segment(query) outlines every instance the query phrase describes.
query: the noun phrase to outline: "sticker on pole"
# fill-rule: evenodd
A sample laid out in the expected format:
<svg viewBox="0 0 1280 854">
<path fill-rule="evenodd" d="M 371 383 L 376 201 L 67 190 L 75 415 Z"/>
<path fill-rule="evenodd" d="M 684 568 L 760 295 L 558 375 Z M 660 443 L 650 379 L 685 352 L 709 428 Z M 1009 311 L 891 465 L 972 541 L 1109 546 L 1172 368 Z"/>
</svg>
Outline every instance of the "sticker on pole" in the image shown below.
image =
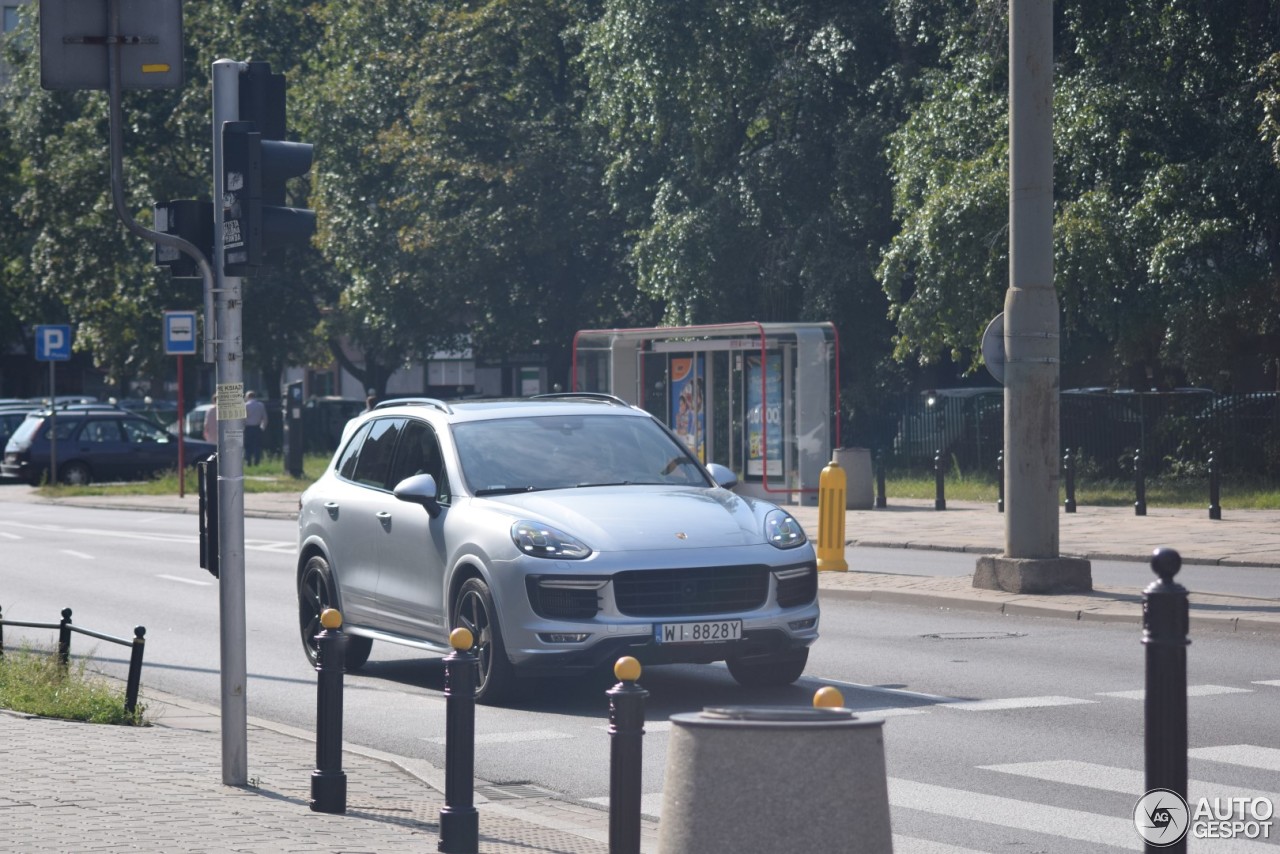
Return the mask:
<svg viewBox="0 0 1280 854">
<path fill-rule="evenodd" d="M 246 410 L 243 383 L 226 383 L 217 385 L 216 394 L 217 420 L 224 421 L 243 420 L 246 416 Z"/>
</svg>

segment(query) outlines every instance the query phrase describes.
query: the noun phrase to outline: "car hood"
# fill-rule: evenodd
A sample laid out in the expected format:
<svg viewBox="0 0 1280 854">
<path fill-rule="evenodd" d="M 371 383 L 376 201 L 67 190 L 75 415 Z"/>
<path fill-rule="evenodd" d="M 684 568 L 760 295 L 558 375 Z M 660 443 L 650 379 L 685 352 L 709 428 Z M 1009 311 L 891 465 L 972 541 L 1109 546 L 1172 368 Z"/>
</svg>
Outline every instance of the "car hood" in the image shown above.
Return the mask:
<svg viewBox="0 0 1280 854">
<path fill-rule="evenodd" d="M 622 487 L 586 487 L 476 499 L 512 517 L 544 522 L 582 540 L 595 551 L 712 548 L 763 544 L 763 516 L 767 509 L 758 508 L 756 502 L 722 489 L 703 488 L 626 486 Z"/>
</svg>

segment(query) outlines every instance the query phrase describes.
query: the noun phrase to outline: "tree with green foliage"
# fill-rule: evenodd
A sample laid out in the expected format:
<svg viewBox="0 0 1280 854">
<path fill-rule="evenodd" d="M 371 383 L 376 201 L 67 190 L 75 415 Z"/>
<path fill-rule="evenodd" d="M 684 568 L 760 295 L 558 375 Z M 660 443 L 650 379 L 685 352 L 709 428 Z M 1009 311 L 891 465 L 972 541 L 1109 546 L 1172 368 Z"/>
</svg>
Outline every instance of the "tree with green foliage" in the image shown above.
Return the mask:
<svg viewBox="0 0 1280 854">
<path fill-rule="evenodd" d="M 359 346 L 382 361 L 421 359 L 436 351 L 470 346 L 490 360 L 532 351 L 548 354 L 553 378 L 567 378 L 569 349 L 576 328 L 646 316 L 619 264 L 621 227 L 604 198 L 594 144 L 581 116 L 585 84 L 574 60 L 579 50 L 572 29 L 595 5 L 583 0 L 495 0 L 473 3 L 432 0 L 378 0 L 359 4 L 333 3 L 325 10 L 326 35 L 313 55 L 314 85 L 306 97 L 322 159 L 316 181 L 316 205 L 320 218 L 319 244 L 336 269 L 351 281 L 342 298 L 347 332 Z"/>
<path fill-rule="evenodd" d="M 1276 266 L 1280 227 L 1274 202 L 1280 179 L 1259 130 L 1258 66 L 1280 46 L 1280 3 L 1228 4 L 1079 0 L 1057 5 L 1055 33 L 1055 277 L 1063 313 L 1063 379 L 1108 377 L 1114 384 L 1133 385 L 1219 384 L 1225 371 L 1244 360 L 1274 360 L 1280 352 L 1280 300 Z M 1001 308 L 1007 281 L 1007 48 L 999 3 L 934 18 L 923 15 L 901 21 L 901 37 L 930 39 L 941 46 L 937 63 L 920 74 L 921 101 L 892 139 L 891 158 L 900 230 L 887 249 L 880 272 L 897 326 L 896 356 L 928 363 L 947 353 L 973 371 L 979 364 L 978 344 L 984 325 Z"/>
</svg>

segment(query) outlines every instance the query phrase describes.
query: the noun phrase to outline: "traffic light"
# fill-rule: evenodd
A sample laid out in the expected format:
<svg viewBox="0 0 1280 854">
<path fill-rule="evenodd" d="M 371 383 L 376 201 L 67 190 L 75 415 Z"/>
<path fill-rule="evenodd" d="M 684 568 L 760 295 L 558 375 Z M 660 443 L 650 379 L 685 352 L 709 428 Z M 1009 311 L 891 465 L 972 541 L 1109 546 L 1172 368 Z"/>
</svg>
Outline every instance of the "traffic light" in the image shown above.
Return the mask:
<svg viewBox="0 0 1280 854">
<path fill-rule="evenodd" d="M 173 200 L 153 205 L 155 231 L 178 236 L 193 244 L 212 264 L 213 230 L 213 206 L 210 200 Z M 168 267 L 174 278 L 199 278 L 201 274 L 196 261 L 176 248 L 156 243 L 155 247 L 154 264 L 159 267 Z"/>
<path fill-rule="evenodd" d="M 269 63 L 253 62 L 241 76 L 239 94 L 241 121 L 224 123 L 222 130 L 224 208 L 222 246 L 225 273 L 235 276 L 250 274 L 253 268 L 271 263 L 269 247 L 307 241 L 315 231 L 315 212 L 286 206 L 286 180 L 305 175 L 312 165 L 313 145 L 306 143 L 285 141 L 285 79 L 283 75 L 270 74 Z"/>
</svg>

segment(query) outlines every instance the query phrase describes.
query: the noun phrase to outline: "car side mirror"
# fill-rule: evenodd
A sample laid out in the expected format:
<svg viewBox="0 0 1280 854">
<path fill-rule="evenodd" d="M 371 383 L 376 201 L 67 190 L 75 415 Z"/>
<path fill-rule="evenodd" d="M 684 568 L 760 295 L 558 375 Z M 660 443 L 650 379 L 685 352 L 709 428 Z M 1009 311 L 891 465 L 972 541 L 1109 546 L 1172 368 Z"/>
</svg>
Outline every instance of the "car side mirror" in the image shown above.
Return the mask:
<svg viewBox="0 0 1280 854">
<path fill-rule="evenodd" d="M 434 477 L 429 474 L 417 474 L 404 479 L 395 486 L 393 493 L 396 498 L 406 502 L 419 504 L 426 509 L 430 517 L 434 519 L 440 515 L 442 508 L 438 500 L 438 486 Z"/>
<path fill-rule="evenodd" d="M 737 477 L 732 470 L 722 464 L 714 463 L 710 463 L 707 467 L 708 471 L 719 486 L 730 490 L 737 486 L 739 481 Z"/>
</svg>

